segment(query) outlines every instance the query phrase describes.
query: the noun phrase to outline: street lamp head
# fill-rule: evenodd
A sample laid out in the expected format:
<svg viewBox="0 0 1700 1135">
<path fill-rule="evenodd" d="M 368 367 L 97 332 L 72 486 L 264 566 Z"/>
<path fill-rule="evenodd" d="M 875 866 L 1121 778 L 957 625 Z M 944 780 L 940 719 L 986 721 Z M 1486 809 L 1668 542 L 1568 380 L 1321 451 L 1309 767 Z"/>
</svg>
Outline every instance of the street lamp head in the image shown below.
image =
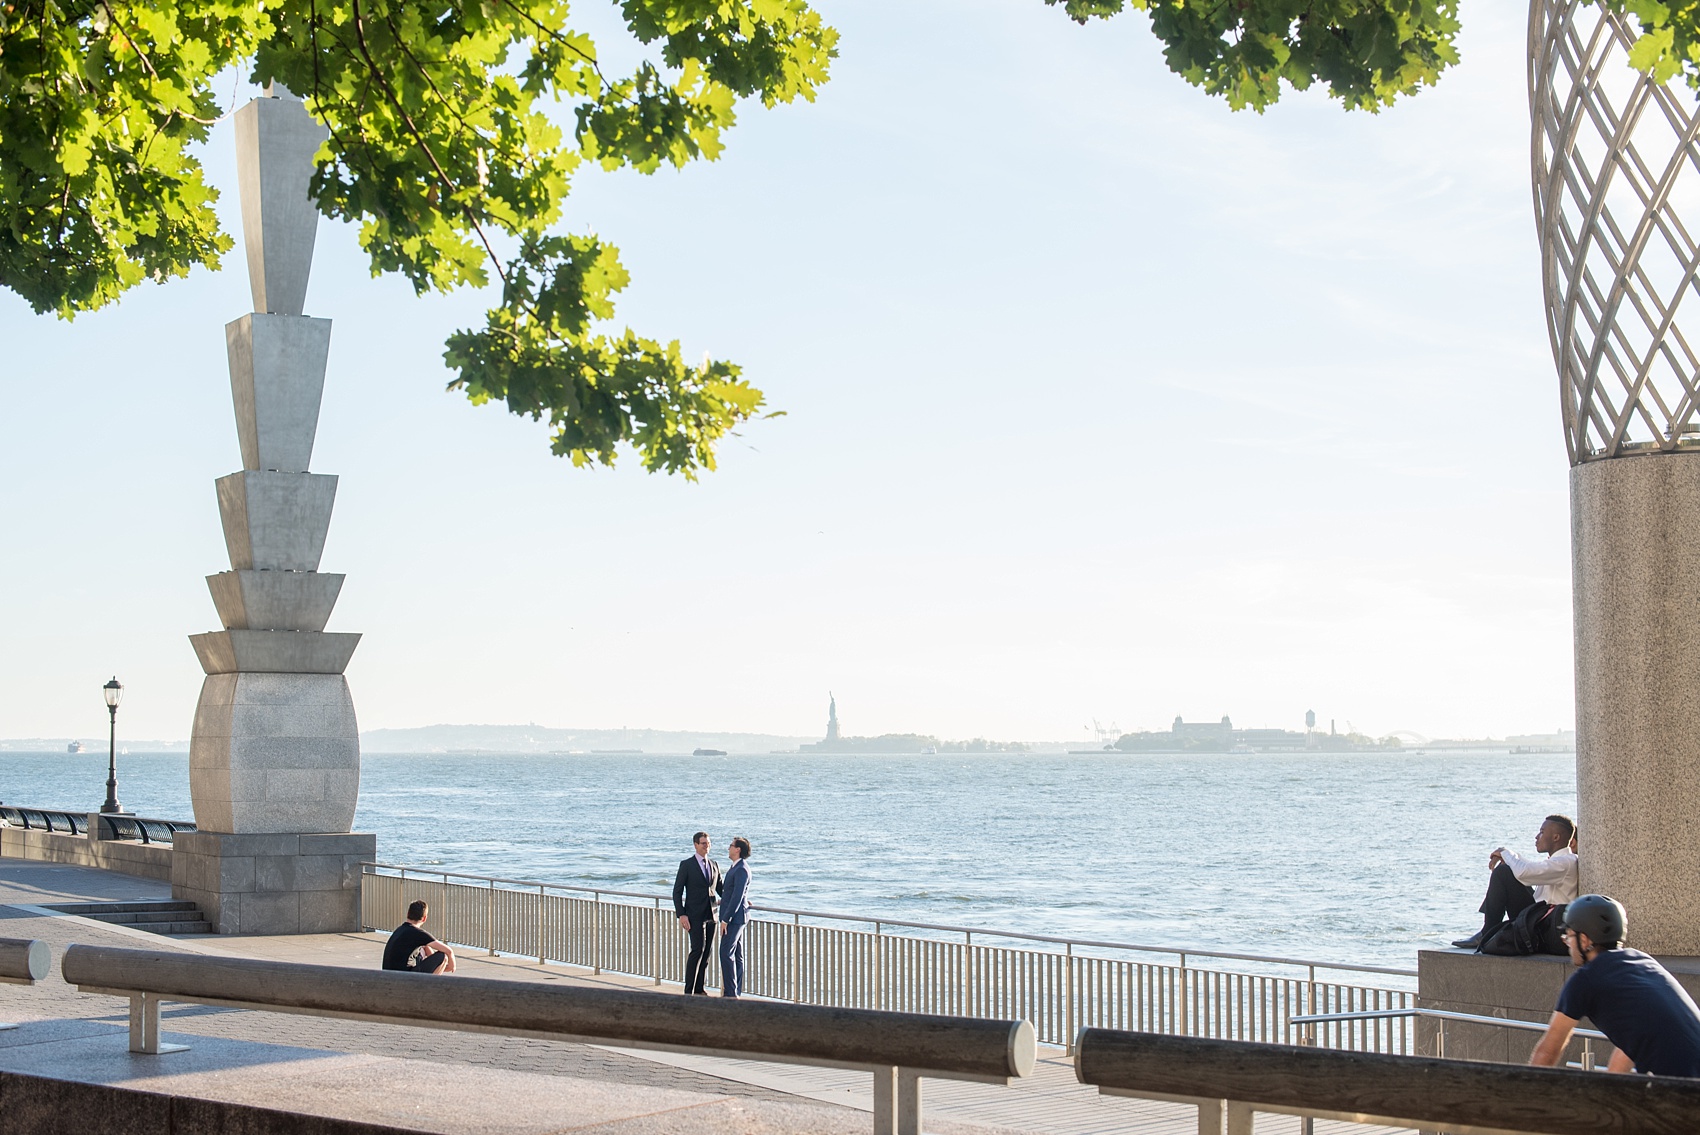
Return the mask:
<svg viewBox="0 0 1700 1135">
<path fill-rule="evenodd" d="M 103 688 L 106 705 L 111 709 L 115 710 L 121 702 L 123 686 L 114 676 Z"/>
</svg>

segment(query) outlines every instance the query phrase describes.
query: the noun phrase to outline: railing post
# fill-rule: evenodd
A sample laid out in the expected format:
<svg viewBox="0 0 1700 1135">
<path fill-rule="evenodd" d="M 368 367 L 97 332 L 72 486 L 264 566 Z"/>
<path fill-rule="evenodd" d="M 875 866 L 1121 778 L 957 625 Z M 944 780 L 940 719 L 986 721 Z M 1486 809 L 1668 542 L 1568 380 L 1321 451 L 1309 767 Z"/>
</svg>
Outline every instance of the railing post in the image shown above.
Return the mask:
<svg viewBox="0 0 1700 1135">
<path fill-rule="evenodd" d="M 1065 962 L 1064 1017 L 1065 1055 L 1071 1057 L 1075 1054 L 1074 1040 L 1077 1033 L 1075 1015 L 1075 959 L 1072 952 L 1072 943 L 1068 943 Z"/>
<path fill-rule="evenodd" d="M 490 878 L 488 882 L 486 909 L 487 943 L 489 956 L 496 956 L 497 952 L 496 943 L 495 913 L 495 892 L 494 879 Z"/>
<path fill-rule="evenodd" d="M 1583 1070 L 1590 1071 L 1594 1070 L 1595 1066 L 1595 1059 L 1592 1047 L 1592 1037 L 1583 1037 L 1583 1041 L 1582 1064 Z"/>
<path fill-rule="evenodd" d="M 1197 1102 L 1197 1127 L 1198 1135 L 1223 1135 L 1224 1106 L 1226 1101 L 1218 1099 L 1204 1099 Z"/>
<path fill-rule="evenodd" d="M 1179 990 L 1177 1000 L 1177 1034 L 1183 1036 L 1189 1035 L 1189 996 L 1185 953 L 1180 953 L 1179 958 Z"/>
<path fill-rule="evenodd" d="M 878 1010 L 884 1008 L 883 994 L 884 990 L 883 971 L 883 943 L 882 924 L 876 920 L 873 956 L 872 1008 Z"/>
<path fill-rule="evenodd" d="M 600 896 L 600 891 L 593 891 L 593 902 L 592 949 L 593 974 L 600 975 L 602 971 L 601 964 L 601 912 L 602 906 Z"/>
<path fill-rule="evenodd" d="M 1255 1114 L 1250 1104 L 1234 1101 L 1226 1101 L 1226 1135 L 1253 1135 Z"/>
<path fill-rule="evenodd" d="M 652 957 L 653 983 L 658 986 L 661 984 L 661 942 L 663 935 L 664 924 L 661 915 L 660 898 L 655 898 L 654 903 L 654 917 L 652 921 Z"/>
<path fill-rule="evenodd" d="M 962 995 L 961 1015 L 973 1016 L 972 961 L 972 931 L 964 930 L 965 938 L 961 975 Z"/>
<path fill-rule="evenodd" d="M 544 884 L 539 884 L 536 924 L 538 965 L 544 965 L 546 961 L 544 940 L 545 936 L 544 894 L 545 890 Z"/>
<path fill-rule="evenodd" d="M 922 1106 L 922 1089 L 919 1075 L 909 1069 L 897 1068 L 896 1135 L 923 1135 L 921 1122 Z"/>
<path fill-rule="evenodd" d="M 793 1003 L 801 1003 L 801 948 L 800 915 L 793 913 L 793 922 L 791 958 L 791 967 Z"/>
</svg>

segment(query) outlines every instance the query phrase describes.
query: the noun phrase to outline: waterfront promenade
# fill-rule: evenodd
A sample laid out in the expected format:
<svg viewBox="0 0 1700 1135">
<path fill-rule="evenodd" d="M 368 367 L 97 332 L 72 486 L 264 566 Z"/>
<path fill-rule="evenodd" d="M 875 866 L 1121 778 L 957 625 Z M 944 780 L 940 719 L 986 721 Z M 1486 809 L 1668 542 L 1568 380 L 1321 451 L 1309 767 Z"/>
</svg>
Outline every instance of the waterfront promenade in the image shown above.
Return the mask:
<svg viewBox="0 0 1700 1135">
<path fill-rule="evenodd" d="M 58 978 L 57 959 L 71 942 L 376 968 L 384 936 L 376 934 L 167 938 L 43 910 L 46 904 L 86 901 L 138 901 L 169 897 L 163 884 L 90 869 L 0 859 L 0 936 L 39 938 L 54 948 L 55 972 L 35 988 L 0 986 L 0 1018 L 25 1026 L 0 1035 L 0 1069 L 300 1111 L 452 1135 L 542 1135 L 556 1132 L 657 1133 L 867 1132 L 872 1091 L 866 1076 L 853 1072 L 190 1005 L 166 1005 L 162 1030 L 191 1050 L 162 1056 L 132 1055 L 125 1046 L 126 1002 L 120 998 L 79 993 Z M 927 1080 L 926 1129 L 945 1135 L 1024 1131 L 1053 1135 L 1192 1135 L 1197 1126 L 1191 1107 L 1100 1096 L 1075 1082 L 1071 1064 L 1058 1049 L 1043 1049 L 1036 1074 L 1010 1088 Z M 646 981 L 460 949 L 462 974 L 523 982 L 549 981 L 654 988 Z M 1318 1133 L 1367 1135 L 1393 1129 L 1318 1122 Z M 1259 1135 L 1297 1131 L 1296 1119 L 1263 1116 Z"/>
</svg>

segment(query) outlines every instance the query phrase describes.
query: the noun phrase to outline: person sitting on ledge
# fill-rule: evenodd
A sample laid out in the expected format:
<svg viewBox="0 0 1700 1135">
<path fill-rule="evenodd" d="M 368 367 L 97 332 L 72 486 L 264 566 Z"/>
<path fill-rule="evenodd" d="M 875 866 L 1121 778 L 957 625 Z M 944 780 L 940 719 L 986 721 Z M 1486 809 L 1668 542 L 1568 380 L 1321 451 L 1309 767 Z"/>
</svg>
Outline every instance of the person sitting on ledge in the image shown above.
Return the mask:
<svg viewBox="0 0 1700 1135">
<path fill-rule="evenodd" d="M 382 969 L 430 974 L 455 972 L 455 961 L 453 951 L 422 928 L 428 916 L 428 904 L 422 900 L 415 900 L 409 904 L 406 921 L 394 931 L 386 942 L 382 964 Z"/>
<path fill-rule="evenodd" d="M 1546 1031 L 1530 1056 L 1531 1065 L 1557 1066 L 1580 1019 L 1589 1018 L 1615 1047 L 1607 1071 L 1622 1073 L 1633 1071 L 1658 1076 L 1700 1077 L 1700 1008 L 1668 971 L 1649 955 L 1622 945 L 1626 935 L 1626 911 L 1610 897 L 1589 894 L 1576 899 L 1566 907 L 1564 936 L 1573 966 L 1578 967 L 1564 985 Z"/>
<path fill-rule="evenodd" d="M 1489 857 L 1490 881 L 1480 910 L 1484 917 L 1482 928 L 1471 937 L 1454 941 L 1451 945 L 1460 949 L 1477 949 L 1495 934 L 1502 925 L 1536 902 L 1545 902 L 1557 908 L 1575 899 L 1578 889 L 1578 857 L 1574 849 L 1576 827 L 1568 816 L 1555 814 L 1547 816 L 1535 838 L 1535 850 L 1546 858 L 1527 858 L 1504 847 L 1496 848 Z"/>
</svg>

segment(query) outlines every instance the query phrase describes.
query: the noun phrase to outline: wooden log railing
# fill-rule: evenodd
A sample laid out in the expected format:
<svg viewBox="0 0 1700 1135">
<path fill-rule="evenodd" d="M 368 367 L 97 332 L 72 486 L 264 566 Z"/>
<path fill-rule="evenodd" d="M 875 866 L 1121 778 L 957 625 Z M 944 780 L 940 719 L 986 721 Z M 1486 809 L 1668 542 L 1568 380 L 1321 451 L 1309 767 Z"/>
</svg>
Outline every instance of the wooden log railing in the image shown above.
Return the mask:
<svg viewBox="0 0 1700 1135">
<path fill-rule="evenodd" d="M 1201 1135 L 1252 1135 L 1255 1112 L 1419 1128 L 1463 1135 L 1688 1135 L 1700 1128 L 1700 1080 L 1592 1073 L 1582 1071 L 1088 1029 L 1078 1038 L 1076 1077 L 1103 1093 L 1197 1104 Z"/>
<path fill-rule="evenodd" d="M 46 943 L 38 940 L 0 938 L 0 983 L 31 985 L 48 975 L 51 963 L 50 952 Z M 0 1021 L 0 1030 L 11 1030 L 19 1027 L 17 1023 Z"/>
<path fill-rule="evenodd" d="M 744 1000 L 668 996 L 645 990 L 547 985 L 465 977 L 433 977 L 397 972 L 72 944 L 60 963 L 64 980 L 84 991 L 130 998 L 130 1051 L 154 1054 L 184 1049 L 160 1040 L 159 1004 L 171 1001 L 560 1040 L 862 1070 L 873 1074 L 875 1135 L 921 1135 L 921 1078 L 1004 1083 L 1031 1074 L 1038 1054 L 1033 1026 L 1025 1020 L 989 1020 Z"/>
</svg>

